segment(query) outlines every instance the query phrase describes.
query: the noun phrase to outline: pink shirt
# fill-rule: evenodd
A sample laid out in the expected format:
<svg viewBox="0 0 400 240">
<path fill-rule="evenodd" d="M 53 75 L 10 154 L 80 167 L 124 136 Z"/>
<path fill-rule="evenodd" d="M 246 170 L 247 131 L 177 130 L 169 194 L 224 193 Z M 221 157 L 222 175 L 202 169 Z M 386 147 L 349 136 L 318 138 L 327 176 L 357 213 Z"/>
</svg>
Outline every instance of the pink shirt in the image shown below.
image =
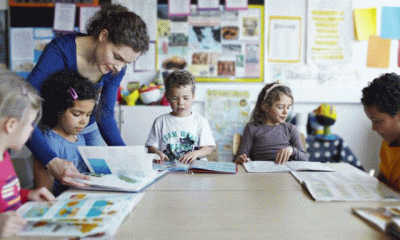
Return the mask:
<svg viewBox="0 0 400 240">
<path fill-rule="evenodd" d="M 1 187 L 0 196 L 0 213 L 11 210 L 15 210 L 19 208 L 21 204 L 27 201 L 27 197 L 29 192 L 29 190 L 24 189 L 20 189 L 20 185 L 19 180 L 17 176 L 13 167 L 11 159 L 9 154 L 6 150 L 3 154 L 3 159 L 0 163 L 0 189 Z"/>
</svg>

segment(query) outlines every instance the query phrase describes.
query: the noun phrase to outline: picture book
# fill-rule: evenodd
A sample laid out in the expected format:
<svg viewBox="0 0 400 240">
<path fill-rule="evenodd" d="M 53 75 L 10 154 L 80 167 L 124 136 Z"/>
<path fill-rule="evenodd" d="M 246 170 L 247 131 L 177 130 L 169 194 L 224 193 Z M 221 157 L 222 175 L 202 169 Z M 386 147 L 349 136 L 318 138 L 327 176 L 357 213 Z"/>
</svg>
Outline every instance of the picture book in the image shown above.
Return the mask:
<svg viewBox="0 0 400 240">
<path fill-rule="evenodd" d="M 165 161 L 161 163 L 154 163 L 155 169 L 159 169 L 171 171 L 183 171 L 197 173 L 229 173 L 233 174 L 237 173 L 237 168 L 236 163 L 232 162 L 219 162 L 199 160 L 194 161 L 190 164 L 185 164 L 176 160 L 174 161 Z"/>
<path fill-rule="evenodd" d="M 376 208 L 360 207 L 356 207 L 352 208 L 353 213 L 354 213 L 361 218 L 378 227 L 382 231 L 398 239 L 400 238 L 400 206 L 392 206 L 390 207 L 380 207 Z"/>
<path fill-rule="evenodd" d="M 189 167 L 189 164 L 185 164 L 180 162 L 176 160 L 172 161 L 163 161 L 162 163 L 156 162 L 158 163 L 153 163 L 153 167 L 154 169 L 163 170 L 167 170 L 172 172 L 179 171 L 188 171 Z"/>
<path fill-rule="evenodd" d="M 78 179 L 74 179 L 89 186 L 83 189 L 92 190 L 122 191 L 127 192 L 139 192 L 167 173 L 167 170 L 161 170 L 153 169 L 153 162 L 154 154 L 148 154 L 147 149 L 143 146 L 99 147 L 91 147 L 86 146 L 78 148 L 91 173 L 86 174 L 90 176 L 90 180 Z"/>
<path fill-rule="evenodd" d="M 277 164 L 272 161 L 250 161 L 243 163 L 243 165 L 247 172 L 254 173 L 266 173 L 279 172 L 302 171 L 334 171 L 330 167 L 320 162 L 291 161 L 287 162 L 284 164 Z"/>
<path fill-rule="evenodd" d="M 291 171 L 291 173 L 298 181 L 301 184 L 307 189 L 313 199 L 317 201 L 400 201 L 400 194 L 392 190 L 384 185 L 379 183 L 377 179 L 362 171 L 358 170 L 357 172 L 307 172 Z"/>
<path fill-rule="evenodd" d="M 17 211 L 28 223 L 19 234 L 21 236 L 57 236 L 82 237 L 97 234 L 105 234 L 114 235 L 119 226 L 127 215 L 139 202 L 142 198 L 144 194 L 140 193 L 107 194 L 67 191 L 56 198 L 56 201 L 50 202 L 28 202 L 22 205 Z"/>
<path fill-rule="evenodd" d="M 196 160 L 191 163 L 188 170 L 189 172 L 198 173 L 219 173 L 236 174 L 237 172 L 237 167 L 236 163 L 232 162 L 214 162 L 208 161 Z"/>
</svg>

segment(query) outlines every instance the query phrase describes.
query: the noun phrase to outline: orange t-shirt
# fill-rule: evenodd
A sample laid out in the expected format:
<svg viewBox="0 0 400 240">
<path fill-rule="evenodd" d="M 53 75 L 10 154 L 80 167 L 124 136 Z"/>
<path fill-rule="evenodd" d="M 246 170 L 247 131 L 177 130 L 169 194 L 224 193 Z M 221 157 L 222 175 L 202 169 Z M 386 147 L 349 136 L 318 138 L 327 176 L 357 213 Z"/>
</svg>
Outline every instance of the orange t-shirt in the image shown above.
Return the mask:
<svg viewBox="0 0 400 240">
<path fill-rule="evenodd" d="M 398 191 L 400 191 L 400 146 L 398 146 L 390 147 L 387 141 L 383 140 L 380 153 L 380 172 L 383 176 L 385 179 L 385 183 L 392 187 Z"/>
</svg>

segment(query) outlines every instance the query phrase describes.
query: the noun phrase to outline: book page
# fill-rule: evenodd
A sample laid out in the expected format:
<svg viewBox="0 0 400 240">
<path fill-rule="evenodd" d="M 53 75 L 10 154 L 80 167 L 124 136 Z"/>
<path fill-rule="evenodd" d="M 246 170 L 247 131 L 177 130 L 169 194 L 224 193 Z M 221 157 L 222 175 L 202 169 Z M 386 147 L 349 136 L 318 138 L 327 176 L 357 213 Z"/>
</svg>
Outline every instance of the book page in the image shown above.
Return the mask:
<svg viewBox="0 0 400 240">
<path fill-rule="evenodd" d="M 52 203 L 46 202 L 29 202 L 21 206 L 17 211 L 22 216 L 29 222 L 18 235 L 25 236 L 74 236 L 79 237 L 101 233 L 108 233 L 112 235 L 115 233 L 127 214 L 131 211 L 133 207 L 137 205 L 142 198 L 144 194 L 108 194 L 94 193 L 72 192 L 68 191 L 57 197 L 56 201 Z"/>
<path fill-rule="evenodd" d="M 102 147 L 90 146 L 79 146 L 78 149 L 85 163 L 92 173 L 103 174 L 132 175 L 139 177 L 153 177 L 158 173 L 153 168 L 152 164 L 153 162 L 153 154 L 148 154 L 146 146 L 139 145 L 137 146 L 106 146 Z"/>
<path fill-rule="evenodd" d="M 192 170 L 202 170 L 214 172 L 219 173 L 236 173 L 236 163 L 230 162 L 214 162 L 195 160 L 191 165 L 189 169 L 189 171 Z"/>
<path fill-rule="evenodd" d="M 400 195 L 392 190 L 380 184 L 377 179 L 362 172 L 347 173 L 337 172 L 298 172 L 292 171 L 291 173 L 300 183 L 304 184 L 312 196 L 317 201 L 400 201 Z"/>
<path fill-rule="evenodd" d="M 172 161 L 165 161 L 161 163 L 153 163 L 153 168 L 159 170 L 177 171 L 188 171 L 190 166 L 189 164 L 185 164 L 180 162 L 176 160 Z"/>
<path fill-rule="evenodd" d="M 294 171 L 329 171 L 333 172 L 334 170 L 327 165 L 320 162 L 315 162 L 297 161 L 290 161 L 284 164 L 289 168 Z"/>
<path fill-rule="evenodd" d="M 271 172 L 289 172 L 290 170 L 286 165 L 282 164 L 276 164 L 275 162 L 271 161 L 252 161 L 243 163 L 243 164 L 247 172 L 262 172 L 266 173 Z"/>
<path fill-rule="evenodd" d="M 91 190 L 93 186 L 97 190 L 121 191 L 130 192 L 138 192 L 142 190 L 153 182 L 160 177 L 164 175 L 169 171 L 166 170 L 159 170 L 155 177 L 148 177 L 144 178 L 131 175 L 104 174 L 90 174 L 90 180 L 86 180 L 77 178 L 75 180 L 79 182 L 84 183 L 91 186 L 83 189 L 87 189 Z"/>
</svg>

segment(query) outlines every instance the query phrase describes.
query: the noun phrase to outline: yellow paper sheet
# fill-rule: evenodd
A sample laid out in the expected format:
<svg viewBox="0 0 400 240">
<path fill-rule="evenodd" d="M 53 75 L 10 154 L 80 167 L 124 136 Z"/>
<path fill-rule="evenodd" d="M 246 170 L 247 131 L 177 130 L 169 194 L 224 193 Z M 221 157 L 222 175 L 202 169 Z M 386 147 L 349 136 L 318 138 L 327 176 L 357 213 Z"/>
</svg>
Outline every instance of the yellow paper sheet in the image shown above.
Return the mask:
<svg viewBox="0 0 400 240">
<path fill-rule="evenodd" d="M 389 68 L 390 52 L 391 44 L 391 40 L 389 39 L 383 39 L 376 35 L 371 35 L 369 38 L 368 44 L 367 57 L 367 67 L 378 68 Z"/>
<path fill-rule="evenodd" d="M 356 39 L 360 41 L 364 41 L 368 40 L 370 35 L 376 35 L 377 33 L 377 13 L 376 8 L 362 8 L 358 9 L 355 9 L 354 11 L 355 31 L 356 35 Z"/>
</svg>

